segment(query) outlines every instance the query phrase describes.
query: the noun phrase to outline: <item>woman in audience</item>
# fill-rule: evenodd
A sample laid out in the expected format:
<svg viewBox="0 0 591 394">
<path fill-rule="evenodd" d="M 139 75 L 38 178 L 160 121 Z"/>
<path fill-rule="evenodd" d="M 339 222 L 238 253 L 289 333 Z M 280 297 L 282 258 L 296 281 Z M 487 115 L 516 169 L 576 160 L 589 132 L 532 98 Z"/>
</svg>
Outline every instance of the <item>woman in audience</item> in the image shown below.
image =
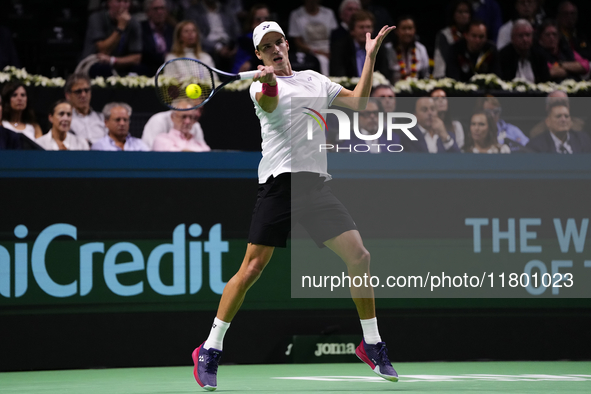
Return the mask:
<svg viewBox="0 0 591 394">
<path fill-rule="evenodd" d="M 390 67 L 393 71 L 393 81 L 395 82 L 409 78 L 416 78 L 420 79 L 429 77 L 429 58 L 425 46 L 416 40 L 416 27 L 414 19 L 410 16 L 404 16 L 399 18 L 394 33 L 395 35 L 392 48 L 387 47 Z"/>
<path fill-rule="evenodd" d="M 448 22 L 447 27 L 441 30 L 437 33 L 435 41 L 434 66 L 433 76 L 436 78 L 441 78 L 445 76 L 446 62 L 450 48 L 453 44 L 461 39 L 472 18 L 472 6 L 470 0 L 455 0 L 450 6 L 448 10 Z"/>
<path fill-rule="evenodd" d="M 452 119 L 449 109 L 449 105 L 446 93 L 443 89 L 434 89 L 430 95 L 434 100 L 438 116 L 443 122 L 447 131 L 454 139 L 460 149 L 464 146 L 465 139 L 463 127 L 459 121 Z"/>
<path fill-rule="evenodd" d="M 33 141 L 38 138 L 43 134 L 39 125 L 36 121 L 34 113 L 29 103 L 26 90 L 24 84 L 20 82 L 12 82 L 5 85 L 2 91 L 2 102 L 5 103 L 2 114 L 2 125 L 6 128 L 19 133 L 23 134 Z"/>
<path fill-rule="evenodd" d="M 70 128 L 72 117 L 72 106 L 67 100 L 63 99 L 56 102 L 52 107 L 49 113 L 49 120 L 52 126 L 50 131 L 35 141 L 46 150 L 89 150 L 89 144 L 85 139 L 70 132 Z"/>
<path fill-rule="evenodd" d="M 477 111 L 472 116 L 470 124 L 470 132 L 467 136 L 463 151 L 467 153 L 511 153 L 510 149 L 507 145 L 497 143 L 497 134 L 494 119 L 484 111 Z"/>
<path fill-rule="evenodd" d="M 589 61 L 581 57 L 577 52 L 572 50 L 565 41 L 560 39 L 560 33 L 557 24 L 551 20 L 547 20 L 543 22 L 538 31 L 538 43 L 541 48 L 541 50 L 547 61 L 551 77 L 553 81 L 559 82 L 565 79 L 570 79 L 581 80 L 586 73 L 588 75 L 590 68 Z"/>
<path fill-rule="evenodd" d="M 210 55 L 202 50 L 201 45 L 200 32 L 194 22 L 187 20 L 178 23 L 175 29 L 173 43 L 171 51 L 166 57 L 166 61 L 172 60 L 172 59 L 184 57 L 196 59 L 211 67 L 215 67 L 214 61 Z"/>
</svg>

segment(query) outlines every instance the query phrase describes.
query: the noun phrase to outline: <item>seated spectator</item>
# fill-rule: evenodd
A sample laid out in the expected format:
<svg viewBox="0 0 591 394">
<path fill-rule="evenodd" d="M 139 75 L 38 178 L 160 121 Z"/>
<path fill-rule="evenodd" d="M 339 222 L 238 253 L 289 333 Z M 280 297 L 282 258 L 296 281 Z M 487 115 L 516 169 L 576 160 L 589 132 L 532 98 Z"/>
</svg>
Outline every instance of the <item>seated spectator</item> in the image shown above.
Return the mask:
<svg viewBox="0 0 591 394">
<path fill-rule="evenodd" d="M 238 47 L 235 58 L 234 65 L 232 69 L 232 73 L 237 73 L 256 69 L 257 66 L 263 64 L 256 56 L 253 41 L 253 32 L 256 26 L 265 21 L 270 20 L 270 15 L 268 7 L 264 4 L 259 3 L 254 5 L 251 9 L 247 22 L 244 28 L 244 34 L 237 39 Z"/>
<path fill-rule="evenodd" d="M 498 143 L 496 136 L 496 131 L 495 122 L 491 115 L 483 111 L 478 111 L 472 115 L 470 125 L 470 133 L 465 145 L 463 151 L 467 153 L 486 153 L 491 154 L 502 153 L 504 154 L 511 153 L 511 149 L 507 145 Z"/>
<path fill-rule="evenodd" d="M 361 0 L 362 8 L 367 11 L 371 13 L 375 17 L 374 30 L 372 37 L 376 37 L 379 32 L 383 26 L 394 26 L 394 21 L 389 12 L 388 9 L 383 6 L 373 3 L 372 0 Z M 385 38 L 388 40 L 389 36 Z"/>
<path fill-rule="evenodd" d="M 508 81 L 518 78 L 526 80 L 532 83 L 538 83 L 550 81 L 550 74 L 543 55 L 533 46 L 533 28 L 528 21 L 522 19 L 516 21 L 513 25 L 510 44 L 505 46 L 499 53 L 501 79 Z"/>
<path fill-rule="evenodd" d="M 375 98 L 381 107 L 381 109 L 384 113 L 384 119 L 386 119 L 387 113 L 392 113 L 396 111 L 396 95 L 391 85 L 378 85 L 373 87 L 369 97 Z M 337 145 L 339 141 L 337 142 L 339 125 L 337 117 L 332 114 L 327 114 L 326 119 L 328 126 L 327 130 L 331 131 L 330 133 L 327 131 L 327 143 L 330 144 Z M 348 109 L 341 108 L 347 113 L 350 119 L 353 116 Z M 396 137 L 398 142 L 400 140 Z"/>
<path fill-rule="evenodd" d="M 348 37 L 344 37 L 331 48 L 330 59 L 330 76 L 360 77 L 361 75 L 366 56 L 365 46 L 367 33 L 372 33 L 374 28 L 373 24 L 374 16 L 366 11 L 359 11 L 350 18 L 351 25 Z M 390 71 L 388 65 L 387 52 L 379 51 L 376 57 L 375 71 L 382 73 L 386 78 L 390 78 Z"/>
<path fill-rule="evenodd" d="M 417 100 L 415 106 L 415 115 L 417 119 L 417 125 L 409 130 L 417 139 L 416 141 L 411 140 L 405 136 L 401 136 L 401 143 L 404 148 L 404 152 L 435 153 L 456 153 L 461 151 L 452 136 L 448 133 L 443 122 L 438 116 L 434 100 L 430 97 L 422 97 Z"/>
<path fill-rule="evenodd" d="M 124 75 L 138 70 L 137 66 L 141 63 L 142 41 L 141 27 L 138 21 L 131 17 L 129 11 L 131 0 L 107 0 L 107 10 L 98 11 L 90 15 L 86 35 L 82 58 L 86 60 L 91 55 L 97 55 L 93 58 L 96 62 L 89 68 L 88 72 L 91 77 L 101 76 L 106 77 L 116 74 Z"/>
<path fill-rule="evenodd" d="M 210 148 L 195 137 L 192 133 L 192 129 L 196 122 L 199 116 L 196 110 L 173 111 L 171 115 L 173 126 L 168 133 L 158 134 L 154 140 L 153 151 L 176 152 L 201 152 L 210 151 Z M 181 100 L 178 105 L 178 109 L 186 109 L 190 108 L 194 105 L 187 100 Z"/>
<path fill-rule="evenodd" d="M 590 73 L 589 60 L 584 59 L 575 51 L 571 50 L 565 42 L 561 41 L 557 25 L 551 20 L 544 21 L 539 29 L 539 44 L 542 53 L 545 57 L 552 80 L 559 82 L 565 79 L 570 79 L 581 80 L 584 75 Z"/>
<path fill-rule="evenodd" d="M 77 136 L 85 139 L 91 144 L 101 139 L 107 134 L 107 130 L 105 126 L 103 115 L 93 110 L 90 103 L 92 97 L 91 82 L 89 77 L 84 74 L 73 74 L 67 79 L 65 87 L 65 98 L 69 101 L 73 108 L 72 114 L 71 129 Z"/>
<path fill-rule="evenodd" d="M 546 112 L 548 112 L 552 103 L 558 101 L 560 101 L 570 108 L 568 96 L 565 92 L 560 90 L 555 91 L 551 92 L 547 95 L 545 103 L 545 108 Z M 543 133 L 548 130 L 544 119 L 531 129 L 529 135 L 530 139 L 531 139 Z M 571 117 L 572 124 L 571 129 L 578 132 L 583 131 L 584 127 L 584 122 L 581 118 L 575 117 Z"/>
<path fill-rule="evenodd" d="M 167 54 L 165 60 L 168 61 L 177 58 L 185 57 L 199 60 L 210 67 L 215 67 L 213 58 L 207 53 L 202 50 L 200 37 L 200 33 L 196 25 L 191 21 L 187 20 L 179 23 L 176 27 L 174 33 L 174 38 L 171 53 Z"/>
<path fill-rule="evenodd" d="M 104 137 L 92 145 L 92 150 L 101 151 L 149 151 L 148 146 L 140 139 L 129 135 L 130 121 L 130 117 L 132 113 L 132 109 L 128 104 L 113 102 L 105 105 L 102 112 L 105 125 L 108 130 L 108 134 Z"/>
<path fill-rule="evenodd" d="M 186 14 L 188 20 L 194 21 L 200 30 L 201 42 L 204 51 L 210 54 L 218 68 L 227 71 L 231 69 L 237 49 L 236 44 L 236 40 L 240 34 L 240 29 L 239 24 L 235 16 L 235 11 L 229 6 L 224 6 L 215 0 L 203 0 L 193 5 Z"/>
<path fill-rule="evenodd" d="M 394 39 L 392 47 L 386 46 L 390 64 L 390 68 L 393 72 L 392 82 L 396 82 L 408 78 L 429 78 L 429 58 L 426 48 L 421 43 L 416 40 L 416 31 L 414 19 L 409 16 L 404 16 L 399 18 L 394 31 Z"/>
<path fill-rule="evenodd" d="M 434 89 L 430 95 L 434 100 L 438 116 L 442 120 L 447 132 L 453 137 L 460 150 L 464 145 L 465 138 L 462 124 L 458 120 L 453 120 L 449 108 L 449 104 L 446 92 L 442 89 Z"/>
<path fill-rule="evenodd" d="M 457 42 L 450 48 L 449 59 L 446 59 L 446 76 L 461 82 L 468 82 L 473 75 L 493 73 L 499 76 L 499 71 L 498 56 L 496 48 L 493 43 L 487 40 L 487 32 L 486 27 L 481 21 L 473 20 L 464 34 L 463 39 Z"/>
<path fill-rule="evenodd" d="M 347 141 L 343 141 L 337 140 L 338 147 L 337 152 L 356 152 L 355 145 L 368 145 L 370 153 L 381 153 L 387 151 L 387 145 L 400 144 L 400 138 L 398 134 L 392 133 L 392 140 L 388 140 L 385 125 L 385 117 L 384 110 L 378 98 L 370 98 L 365 109 L 359 112 L 358 125 L 358 130 L 352 130 L 351 139 Z M 381 136 L 376 139 L 366 140 L 359 137 L 356 132 L 364 136 L 373 136 L 380 131 L 381 125 Z M 380 123 L 379 119 L 380 115 L 384 121 Z M 362 149 L 363 153 L 366 150 Z"/>
<path fill-rule="evenodd" d="M 50 151 L 65 150 L 89 150 L 89 144 L 85 139 L 81 138 L 70 132 L 70 128 L 72 117 L 72 106 L 67 100 L 61 99 L 54 104 L 51 109 L 48 117 L 52 127 L 50 131 L 36 140 L 36 143 L 40 145 L 43 149 Z"/>
<path fill-rule="evenodd" d="M 501 119 L 502 109 L 500 102 L 496 97 L 489 96 L 487 97 L 478 99 L 476 103 L 476 111 L 482 110 L 491 115 L 497 126 L 497 131 L 498 143 L 508 145 L 512 151 L 520 151 L 528 143 L 529 139 L 517 126 L 507 123 L 505 120 Z"/>
<path fill-rule="evenodd" d="M 21 67 L 18 55 L 12 38 L 12 34 L 10 30 L 4 26 L 0 26 L 0 70 L 2 70 L 7 66 L 14 66 L 18 68 Z"/>
<path fill-rule="evenodd" d="M 0 125 L 0 150 L 18 150 L 22 149 L 21 138 L 20 140 L 20 135 L 16 133 L 11 130 L 7 129 Z M 2 101 L 0 95 L 0 119 L 2 116 Z"/>
<path fill-rule="evenodd" d="M 330 70 L 329 65 L 330 53 L 330 36 L 332 31 L 338 27 L 334 13 L 330 8 L 319 6 L 320 0 L 303 0 L 304 4 L 290 13 L 288 37 L 292 38 L 298 51 L 310 54 L 316 56 L 320 64 L 321 73 L 328 76 Z"/>
<path fill-rule="evenodd" d="M 450 47 L 462 38 L 464 33 L 468 27 L 472 17 L 472 7 L 471 0 L 455 0 L 448 8 L 447 27 L 441 30 L 437 33 L 435 41 L 434 63 L 433 78 L 441 78 L 445 76 L 446 60 L 449 56 Z"/>
<path fill-rule="evenodd" d="M 473 18 L 481 21 L 485 24 L 490 41 L 496 42 L 499 30 L 503 23 L 503 19 L 501 9 L 497 1 L 495 0 L 471 0 L 473 8 Z"/>
<path fill-rule="evenodd" d="M 379 98 L 379 102 L 380 102 L 383 108 L 386 113 L 391 113 L 396 111 L 396 94 L 391 85 L 378 85 L 373 87 L 369 97 Z"/>
<path fill-rule="evenodd" d="M 582 153 L 591 153 L 591 139 L 586 133 L 573 131 L 569 108 L 564 102 L 558 101 L 553 101 L 550 105 L 545 122 L 548 130 L 532 139 L 527 145 L 527 148 L 534 152 L 547 153 L 575 154 Z"/>
<path fill-rule="evenodd" d="M 557 25 L 562 36 L 568 43 L 572 51 L 579 53 L 584 58 L 591 61 L 591 44 L 583 32 L 577 29 L 578 17 L 578 8 L 571 0 L 565 0 L 560 2 L 557 8 Z"/>
<path fill-rule="evenodd" d="M 149 76 L 154 76 L 160 66 L 164 63 L 166 54 L 171 51 L 173 40 L 174 25 L 168 24 L 168 12 L 166 0 L 146 0 L 145 5 L 147 20 L 141 22 L 142 34 L 142 63 L 141 74 Z"/>
<path fill-rule="evenodd" d="M 331 52 L 335 43 L 342 39 L 350 36 L 349 32 L 349 28 L 351 16 L 362 9 L 360 0 L 342 0 L 339 6 L 338 12 L 340 21 L 337 28 L 331 32 L 330 39 L 330 44 Z M 373 30 L 372 32 L 372 38 L 373 36 Z"/>
<path fill-rule="evenodd" d="M 15 132 L 24 134 L 28 138 L 33 141 L 43 135 L 41 128 L 37 122 L 33 111 L 28 99 L 27 92 L 23 83 L 19 82 L 9 82 L 2 88 L 2 102 L 6 103 L 3 108 L 2 117 L 2 126 Z"/>
<path fill-rule="evenodd" d="M 171 111 L 166 111 L 155 114 L 149 119 L 144 128 L 142 135 L 142 140 L 149 148 L 153 150 L 154 139 L 160 134 L 167 133 L 174 127 L 172 116 L 174 111 L 170 110 Z M 211 150 L 204 139 L 204 134 L 201 126 L 199 122 L 203 112 L 203 107 L 200 107 L 193 111 L 193 116 L 195 121 L 190 131 L 194 138 L 198 143 L 207 148 L 204 150 Z"/>
<path fill-rule="evenodd" d="M 514 21 L 523 19 L 529 22 L 534 29 L 538 27 L 542 22 L 545 16 L 540 4 L 540 0 L 515 0 L 515 17 L 508 21 L 500 28 L 497 39 L 497 49 L 500 51 L 511 42 Z"/>
</svg>

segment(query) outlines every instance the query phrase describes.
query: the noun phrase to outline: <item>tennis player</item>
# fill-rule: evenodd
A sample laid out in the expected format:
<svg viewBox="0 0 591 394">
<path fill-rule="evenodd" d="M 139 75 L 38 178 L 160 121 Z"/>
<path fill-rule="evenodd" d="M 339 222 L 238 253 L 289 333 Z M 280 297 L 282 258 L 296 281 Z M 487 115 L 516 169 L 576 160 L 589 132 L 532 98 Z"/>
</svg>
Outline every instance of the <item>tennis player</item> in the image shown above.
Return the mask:
<svg viewBox="0 0 591 394">
<path fill-rule="evenodd" d="M 239 270 L 226 285 L 208 339 L 191 354 L 195 364 L 194 375 L 200 386 L 211 391 L 217 388 L 217 370 L 222 353 L 224 336 L 241 305 L 249 288 L 255 283 L 270 260 L 275 247 L 285 247 L 292 223 L 300 222 L 318 245 L 329 248 L 345 261 L 350 277 L 369 275 L 370 254 L 365 248 L 355 224 L 347 210 L 324 183 L 331 177 L 327 174 L 326 159 L 298 160 L 292 150 L 294 138 L 307 135 L 306 121 L 294 122 L 291 117 L 291 98 L 311 97 L 322 102 L 322 109 L 334 104 L 360 110 L 364 108 L 370 93 L 376 56 L 383 40 L 395 27 L 384 26 L 373 40 L 368 32 L 365 47 L 366 54 L 360 81 L 353 91 L 346 89 L 314 71 L 293 72 L 288 57 L 289 45 L 281 28 L 277 23 L 267 21 L 257 26 L 252 33 L 256 56 L 263 61 L 249 91 L 261 124 L 263 157 L 259 166 L 259 191 L 253 214 L 245 257 Z M 391 381 L 398 381 L 398 376 L 388 358 L 387 349 L 379 334 L 375 310 L 374 292 L 371 287 L 351 287 L 350 291 L 361 321 L 363 338 L 355 353 L 380 376 Z M 310 147 L 311 153 L 319 150 Z"/>
</svg>

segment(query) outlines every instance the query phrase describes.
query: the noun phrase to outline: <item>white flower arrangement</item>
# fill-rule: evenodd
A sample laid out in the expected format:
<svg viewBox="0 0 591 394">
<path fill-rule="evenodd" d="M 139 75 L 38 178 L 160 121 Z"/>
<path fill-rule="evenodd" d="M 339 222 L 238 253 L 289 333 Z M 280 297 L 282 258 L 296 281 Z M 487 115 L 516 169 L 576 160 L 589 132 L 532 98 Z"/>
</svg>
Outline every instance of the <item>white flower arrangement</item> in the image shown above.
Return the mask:
<svg viewBox="0 0 591 394">
<path fill-rule="evenodd" d="M 557 90 L 561 90 L 569 94 L 591 94 L 591 81 L 582 81 L 566 80 L 558 84 L 553 82 L 534 84 L 528 81 L 517 78 L 511 81 L 504 81 L 494 74 L 477 74 L 471 78 L 468 83 L 459 82 L 449 78 L 436 79 L 417 79 L 409 78 L 398 82 L 393 86 L 394 92 L 420 95 L 439 88 L 443 89 L 450 93 L 472 93 L 490 89 L 516 92 L 521 93 L 547 93 Z M 0 83 L 5 83 L 12 80 L 17 80 L 28 86 L 36 86 L 60 88 L 65 87 L 65 80 L 61 78 L 50 78 L 43 76 L 30 74 L 24 69 L 19 69 L 13 66 L 7 66 L 0 73 Z M 156 85 L 154 77 L 138 76 L 126 76 L 124 77 L 97 77 L 91 81 L 92 86 L 100 88 L 112 88 L 137 89 L 152 88 Z M 330 77 L 330 80 L 347 88 L 354 88 L 359 82 L 359 78 L 337 77 Z M 231 91 L 246 91 L 250 86 L 252 80 L 240 80 L 226 85 L 225 89 Z M 372 83 L 373 86 L 390 84 L 387 78 L 379 72 L 375 72 Z"/>
<path fill-rule="evenodd" d="M 513 84 L 513 89 L 519 92 L 535 91 L 539 89 L 537 89 L 537 85 L 530 82 L 524 79 L 520 78 L 516 78 L 510 82 Z"/>
<path fill-rule="evenodd" d="M 249 89 L 250 86 L 252 82 L 252 80 L 247 79 L 245 80 L 238 80 L 226 85 L 225 89 L 231 91 L 243 91 Z"/>
<path fill-rule="evenodd" d="M 66 81 L 62 78 L 49 78 L 44 76 L 38 75 L 33 75 L 29 74 L 25 69 L 19 69 L 13 66 L 6 66 L 0 74 L 0 83 L 7 82 L 11 80 L 17 80 L 21 82 L 26 86 L 60 87 L 64 87 Z"/>
</svg>

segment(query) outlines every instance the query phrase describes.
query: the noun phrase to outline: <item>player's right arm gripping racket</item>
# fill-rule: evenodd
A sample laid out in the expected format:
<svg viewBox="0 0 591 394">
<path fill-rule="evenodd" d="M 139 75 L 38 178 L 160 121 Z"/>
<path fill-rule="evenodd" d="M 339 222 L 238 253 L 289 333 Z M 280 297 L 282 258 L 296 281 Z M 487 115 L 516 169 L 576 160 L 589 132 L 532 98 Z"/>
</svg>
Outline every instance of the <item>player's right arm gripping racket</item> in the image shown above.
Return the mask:
<svg viewBox="0 0 591 394">
<path fill-rule="evenodd" d="M 251 79 L 260 71 L 249 71 L 236 74 L 227 73 L 208 66 L 198 60 L 187 58 L 177 58 L 169 61 L 162 65 L 158 71 L 155 78 L 155 86 L 157 95 L 162 103 L 172 109 L 179 110 L 188 110 L 197 108 L 202 106 L 210 100 L 216 92 L 223 88 L 227 84 L 237 80 Z M 190 108 L 178 108 L 179 103 L 185 100 L 189 100 L 194 106 Z"/>
</svg>

